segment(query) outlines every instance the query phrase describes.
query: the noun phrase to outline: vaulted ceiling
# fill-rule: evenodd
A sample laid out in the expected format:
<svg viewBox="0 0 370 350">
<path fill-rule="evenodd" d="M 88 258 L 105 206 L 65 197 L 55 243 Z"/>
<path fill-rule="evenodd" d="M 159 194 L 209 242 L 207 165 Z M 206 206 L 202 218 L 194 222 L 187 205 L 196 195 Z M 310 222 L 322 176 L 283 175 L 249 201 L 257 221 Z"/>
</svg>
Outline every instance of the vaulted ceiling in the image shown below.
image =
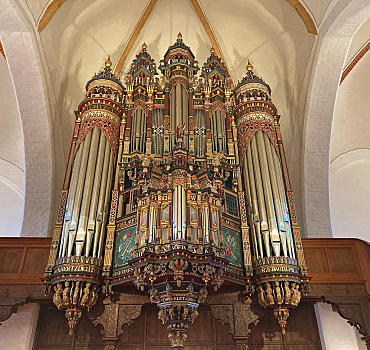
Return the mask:
<svg viewBox="0 0 370 350">
<path fill-rule="evenodd" d="M 315 168 L 313 178 L 323 170 L 318 167 L 329 167 L 329 148 L 315 159 L 320 166 L 316 164 L 305 155 L 311 138 L 306 135 L 311 126 L 310 118 L 315 104 L 313 97 L 318 101 L 328 90 L 333 92 L 330 98 L 322 97 L 321 104 L 335 105 L 335 98 L 343 68 L 350 67 L 358 52 L 369 39 L 369 22 L 362 26 L 348 48 L 353 34 L 370 13 L 370 5 L 367 0 L 204 0 L 17 0 L 0 0 L 1 7 L 11 9 L 27 29 L 9 29 L 7 10 L 0 15 L 0 39 L 4 45 L 5 55 L 9 56 L 8 65 L 16 88 L 15 101 L 19 98 L 22 80 L 21 74 L 14 71 L 18 46 L 11 46 L 12 36 L 14 41 L 27 32 L 27 39 L 39 55 L 39 68 L 43 81 L 42 92 L 45 96 L 52 146 L 53 175 L 49 175 L 51 186 L 42 200 L 48 203 L 52 199 L 56 208 L 68 156 L 74 119 L 74 112 L 84 96 L 84 86 L 94 73 L 101 69 L 106 58 L 110 54 L 116 74 L 123 79 L 134 57 L 144 41 L 148 46 L 148 51 L 158 64 L 167 49 L 176 39 L 177 32 L 181 32 L 185 43 L 191 47 L 200 65 L 207 59 L 211 46 L 225 62 L 234 83 L 242 78 L 249 58 L 257 71 L 272 88 L 272 98 L 281 115 L 282 131 L 293 187 L 296 192 L 297 207 L 304 226 L 308 226 L 313 212 L 306 217 L 307 205 L 321 206 L 309 196 L 312 186 L 306 169 Z M 333 67 L 335 73 L 323 78 L 321 82 L 317 83 L 321 65 L 327 63 Z M 27 133 L 30 124 L 25 123 L 28 114 L 26 108 L 17 106 L 21 114 L 23 131 Z M 14 152 L 9 159 L 20 156 L 26 163 L 26 190 L 27 186 L 27 160 L 20 149 L 18 156 Z M 334 114 L 324 106 L 323 110 L 327 115 L 329 126 Z M 13 128 L 12 134 L 23 140 L 20 128 Z M 344 47 L 341 54 L 336 50 L 334 40 Z M 13 107 L 13 112 L 6 113 L 6 117 L 14 119 L 17 109 Z M 42 232 L 31 232 L 30 235 L 46 235 L 44 228 Z M 34 224 L 26 229 L 24 220 L 23 231 L 33 231 Z M 330 223 L 330 212 L 321 219 Z M 3 144 L 14 142 L 5 136 Z M 325 136 L 330 141 L 331 126 Z M 54 211 L 48 224 L 52 226 Z M 348 23 L 352 26 L 350 31 L 346 27 Z M 38 74 L 34 67 L 31 74 Z M 328 206 L 320 211 L 328 212 Z M 349 38 L 344 45 L 343 37 Z M 10 104 L 11 97 L 5 102 Z"/>
</svg>

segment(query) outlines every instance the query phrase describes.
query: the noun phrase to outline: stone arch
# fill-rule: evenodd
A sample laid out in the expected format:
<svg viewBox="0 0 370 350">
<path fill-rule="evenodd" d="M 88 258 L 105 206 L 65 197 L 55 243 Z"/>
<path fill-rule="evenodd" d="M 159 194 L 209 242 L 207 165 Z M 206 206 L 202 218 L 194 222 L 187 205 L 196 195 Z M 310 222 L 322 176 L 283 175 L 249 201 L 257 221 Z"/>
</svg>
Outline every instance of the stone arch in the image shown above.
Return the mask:
<svg viewBox="0 0 370 350">
<path fill-rule="evenodd" d="M 362 23 L 370 16 L 370 5 L 368 0 L 354 0 L 350 2 L 341 0 L 332 5 L 328 11 L 328 15 L 320 31 L 317 44 L 318 52 L 316 58 L 311 85 L 311 90 L 307 105 L 307 113 L 304 133 L 303 170 L 303 205 L 304 225 L 308 236 L 319 237 L 332 237 L 329 196 L 329 165 L 331 130 L 337 93 L 346 56 L 353 36 Z"/>
<path fill-rule="evenodd" d="M 0 39 L 3 45 L 16 96 L 23 131 L 25 159 L 25 182 L 24 213 L 21 234 L 23 236 L 48 236 L 52 205 L 54 180 L 53 175 L 53 153 L 52 124 L 49 112 L 49 107 L 45 88 L 40 56 L 34 29 L 32 24 L 24 10 L 13 1 L 7 0 L 0 0 Z"/>
</svg>

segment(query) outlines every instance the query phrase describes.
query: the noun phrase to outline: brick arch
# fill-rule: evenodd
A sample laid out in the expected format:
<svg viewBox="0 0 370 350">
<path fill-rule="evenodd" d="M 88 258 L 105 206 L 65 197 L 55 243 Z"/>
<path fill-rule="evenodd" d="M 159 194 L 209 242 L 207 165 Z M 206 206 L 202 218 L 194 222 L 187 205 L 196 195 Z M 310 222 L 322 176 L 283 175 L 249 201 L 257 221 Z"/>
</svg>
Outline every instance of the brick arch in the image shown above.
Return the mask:
<svg viewBox="0 0 370 350">
<path fill-rule="evenodd" d="M 303 212 L 306 235 L 310 237 L 332 237 L 332 231 L 330 213 L 329 180 L 329 162 L 332 120 L 334 115 L 335 103 L 345 59 L 353 36 L 362 23 L 370 16 L 370 4 L 368 0 L 355 0 L 349 1 L 339 0 L 332 8 L 320 31 L 318 38 L 318 52 L 313 73 L 311 92 L 308 103 L 304 135 L 303 168 Z"/>
<path fill-rule="evenodd" d="M 21 234 L 23 236 L 47 236 L 49 230 L 53 193 L 53 158 L 52 125 L 49 114 L 39 53 L 33 27 L 26 13 L 11 0 L 0 0 L 0 39 L 3 45 L 9 69 L 12 79 L 22 125 L 24 141 L 25 173 L 24 213 Z"/>
</svg>

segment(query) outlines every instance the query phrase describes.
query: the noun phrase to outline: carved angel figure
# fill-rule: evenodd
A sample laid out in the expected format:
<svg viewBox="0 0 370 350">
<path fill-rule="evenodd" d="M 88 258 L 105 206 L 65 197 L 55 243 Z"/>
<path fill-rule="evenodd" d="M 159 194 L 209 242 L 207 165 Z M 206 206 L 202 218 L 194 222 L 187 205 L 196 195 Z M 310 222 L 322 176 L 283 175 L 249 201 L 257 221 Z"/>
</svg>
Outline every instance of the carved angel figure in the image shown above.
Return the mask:
<svg viewBox="0 0 370 350">
<path fill-rule="evenodd" d="M 272 289 L 270 284 L 268 281 L 266 284 L 266 298 L 269 305 L 273 305 L 274 303 L 274 298 L 272 293 Z"/>
<path fill-rule="evenodd" d="M 81 306 L 85 306 L 89 298 L 90 292 L 90 288 L 92 284 L 89 282 L 87 282 L 85 288 L 83 290 L 84 293 L 81 299 Z"/>
<path fill-rule="evenodd" d="M 69 305 L 70 303 L 70 290 L 69 281 L 66 281 L 65 283 L 65 287 L 63 291 L 63 305 Z"/>
<path fill-rule="evenodd" d="M 62 285 L 61 283 L 57 283 L 57 286 L 54 286 L 55 293 L 53 297 L 53 302 L 57 307 L 60 311 L 60 309 L 62 305 L 62 298 L 61 296 L 63 292 Z"/>
</svg>

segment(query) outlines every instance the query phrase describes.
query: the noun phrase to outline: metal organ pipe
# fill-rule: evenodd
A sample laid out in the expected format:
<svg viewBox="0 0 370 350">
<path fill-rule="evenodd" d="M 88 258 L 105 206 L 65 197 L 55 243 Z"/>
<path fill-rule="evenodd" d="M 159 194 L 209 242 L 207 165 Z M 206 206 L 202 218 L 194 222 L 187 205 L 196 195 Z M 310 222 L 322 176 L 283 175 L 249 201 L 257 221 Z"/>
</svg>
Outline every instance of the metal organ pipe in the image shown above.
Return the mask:
<svg viewBox="0 0 370 350">
<path fill-rule="evenodd" d="M 291 230 L 290 218 L 289 213 L 286 197 L 285 189 L 282 176 L 282 170 L 280 165 L 280 161 L 277 156 L 275 149 L 272 149 L 272 154 L 274 154 L 273 161 L 274 161 L 275 171 L 277 177 L 277 181 L 280 201 L 282 205 L 283 214 L 287 229 L 287 234 L 288 248 L 290 252 L 292 258 L 295 258 L 295 253 L 294 242 Z M 274 147 L 271 143 L 270 148 Z"/>
<path fill-rule="evenodd" d="M 89 153 L 89 157 L 86 171 L 86 175 L 84 184 L 83 195 L 80 212 L 78 228 L 76 238 L 76 256 L 80 256 L 82 253 L 84 243 L 86 238 L 89 208 L 90 202 L 93 186 L 94 173 L 96 164 L 97 153 L 100 135 L 100 129 L 96 126 L 92 131 L 92 138 Z"/>
<path fill-rule="evenodd" d="M 257 144 L 262 176 L 262 182 L 264 190 L 265 201 L 269 223 L 270 239 L 276 256 L 280 256 L 280 240 L 279 233 L 277 227 L 275 211 L 274 204 L 271 187 L 271 183 L 268 168 L 265 145 L 263 137 L 263 132 L 260 130 L 258 130 L 255 135 L 257 140 Z"/>
<path fill-rule="evenodd" d="M 277 219 L 280 238 L 282 245 L 284 256 L 288 256 L 287 254 L 286 227 L 282 213 L 281 202 L 280 203 L 279 193 L 273 158 L 273 153 L 272 155 L 270 143 L 271 143 L 267 135 L 263 134 L 264 139 L 265 143 L 265 147 L 267 156 L 268 166 L 271 182 L 271 184 L 276 213 L 276 217 Z"/>
<path fill-rule="evenodd" d="M 176 85 L 175 86 L 176 96 L 176 100 L 175 104 L 176 108 L 176 115 L 175 113 L 176 121 L 175 129 L 176 131 L 176 127 L 181 123 L 182 125 L 182 107 L 181 103 L 182 98 L 181 89 L 182 84 L 178 84 Z"/>
<path fill-rule="evenodd" d="M 141 109 L 140 114 L 141 125 L 140 132 L 140 151 L 145 153 L 146 151 L 146 127 L 147 121 L 146 114 Z"/>
<path fill-rule="evenodd" d="M 76 152 L 75 159 L 73 165 L 73 169 L 69 188 L 68 197 L 66 208 L 65 220 L 64 222 L 62 235 L 59 256 L 61 257 L 65 256 L 67 245 L 68 236 L 72 213 L 73 208 L 76 194 L 76 190 L 78 177 L 85 142 L 83 141 L 80 145 Z"/>
<path fill-rule="evenodd" d="M 181 215 L 182 233 L 182 237 L 181 237 L 184 241 L 186 238 L 186 222 L 187 212 L 186 193 L 185 188 L 181 186 L 180 191 L 181 189 L 182 201 Z"/>
<path fill-rule="evenodd" d="M 252 243 L 255 251 L 256 258 L 261 258 L 265 256 L 278 256 L 282 255 L 288 257 L 295 258 L 294 242 L 290 223 L 290 219 L 280 164 L 275 148 L 267 136 L 262 130 L 258 130 L 252 137 L 250 142 L 247 147 L 243 167 L 246 194 L 248 206 L 252 209 L 248 214 L 250 222 Z M 274 250 L 271 251 L 271 244 Z"/>
<path fill-rule="evenodd" d="M 249 180 L 249 185 L 251 196 L 251 205 L 253 212 L 253 217 L 252 224 L 255 230 L 256 235 L 260 254 L 260 257 L 264 257 L 264 252 L 261 233 L 260 218 L 259 211 L 259 207 L 257 197 L 256 185 L 254 180 L 255 178 L 252 159 L 251 144 L 247 147 L 246 158 L 245 164 L 248 169 L 248 174 L 247 176 Z"/>
<path fill-rule="evenodd" d="M 109 205 L 108 205 L 111 193 L 111 187 L 113 172 L 113 155 L 111 151 L 109 158 L 107 181 L 105 190 L 104 205 L 104 211 L 103 216 L 102 225 L 100 228 L 100 239 L 98 253 L 98 258 L 101 258 L 102 254 L 103 242 L 104 233 L 107 220 L 109 212 Z"/>
<path fill-rule="evenodd" d="M 85 144 L 80 167 L 76 191 L 76 196 L 72 214 L 71 223 L 69 229 L 69 234 L 68 251 L 67 255 L 71 257 L 76 234 L 77 227 L 77 223 L 79 216 L 85 178 L 86 173 L 86 169 L 90 147 L 92 133 L 91 129 L 85 137 Z"/>
<path fill-rule="evenodd" d="M 100 136 L 99 149 L 98 153 L 95 173 L 93 189 L 92 194 L 90 208 L 88 223 L 87 239 L 86 240 L 85 255 L 88 256 L 91 248 L 91 243 L 95 233 L 98 200 L 99 198 L 99 191 L 102 179 L 102 175 L 104 158 L 105 150 L 107 141 L 103 132 L 100 132 Z"/>
<path fill-rule="evenodd" d="M 176 114 L 175 109 L 176 105 L 175 101 L 176 97 L 176 92 L 175 88 L 177 87 L 174 87 L 171 92 L 170 95 L 170 127 L 172 136 L 171 137 L 171 144 L 173 145 L 175 144 L 176 126 Z"/>
<path fill-rule="evenodd" d="M 267 256 L 271 256 L 269 237 L 269 230 L 266 211 L 265 201 L 262 182 L 261 173 L 258 154 L 257 146 L 255 137 L 251 137 L 250 146 L 252 152 L 253 166 L 256 183 L 256 191 L 258 200 L 258 204 L 260 217 L 260 224 L 262 232 L 262 235 L 264 239 L 264 244 Z"/>
<path fill-rule="evenodd" d="M 111 150 L 107 139 L 106 141 L 106 145 L 104 154 L 104 158 L 101 184 L 99 193 L 97 209 L 96 218 L 97 216 L 96 222 L 94 239 L 93 254 L 94 259 L 97 256 L 98 246 L 101 239 L 100 237 L 100 233 L 102 225 L 104 205 L 105 196 L 107 184 L 108 171 L 111 154 Z"/>
<path fill-rule="evenodd" d="M 172 209 L 173 225 L 172 239 L 177 239 L 177 229 L 178 231 L 177 224 L 177 216 L 178 196 L 177 185 L 174 189 L 173 194 L 173 202 Z"/>
<path fill-rule="evenodd" d="M 257 239 L 255 230 L 254 225 L 254 218 L 252 206 L 251 201 L 251 194 L 249 180 L 249 176 L 247 167 L 246 162 L 246 160 L 244 160 L 243 165 L 244 174 L 245 182 L 244 180 L 245 186 L 246 197 L 247 205 L 247 213 L 250 224 L 251 235 L 252 239 L 253 248 L 257 258 L 259 258 L 259 251 L 257 245 Z"/>
</svg>

